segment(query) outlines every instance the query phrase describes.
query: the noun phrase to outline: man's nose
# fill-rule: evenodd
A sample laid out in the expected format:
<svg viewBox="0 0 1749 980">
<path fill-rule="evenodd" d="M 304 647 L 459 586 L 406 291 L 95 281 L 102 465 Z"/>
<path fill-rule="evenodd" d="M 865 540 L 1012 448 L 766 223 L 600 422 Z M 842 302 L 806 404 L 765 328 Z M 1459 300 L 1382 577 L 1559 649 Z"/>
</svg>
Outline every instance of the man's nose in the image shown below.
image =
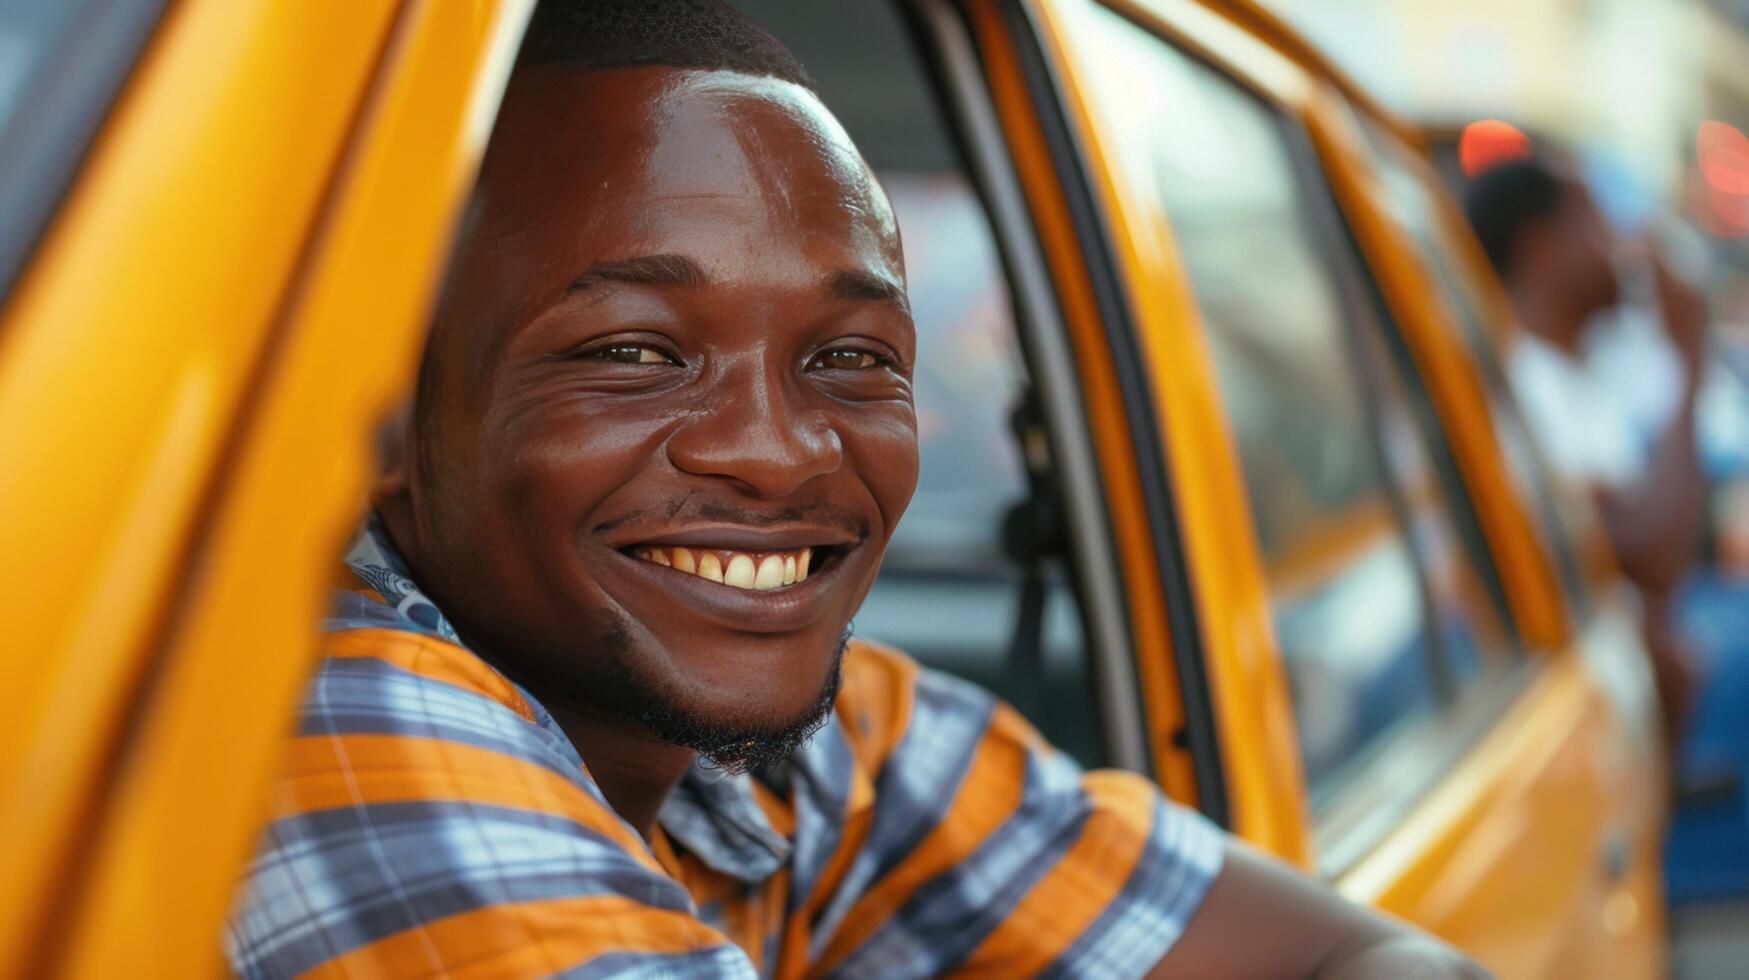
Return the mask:
<svg viewBox="0 0 1749 980">
<path fill-rule="evenodd" d="M 838 470 L 844 455 L 838 434 L 823 413 L 802 404 L 802 395 L 779 369 L 758 357 L 726 367 L 711 387 L 707 407 L 678 429 L 668 441 L 668 454 L 675 467 L 689 474 L 732 479 L 757 496 L 777 499 L 789 495 L 814 478 Z"/>
</svg>

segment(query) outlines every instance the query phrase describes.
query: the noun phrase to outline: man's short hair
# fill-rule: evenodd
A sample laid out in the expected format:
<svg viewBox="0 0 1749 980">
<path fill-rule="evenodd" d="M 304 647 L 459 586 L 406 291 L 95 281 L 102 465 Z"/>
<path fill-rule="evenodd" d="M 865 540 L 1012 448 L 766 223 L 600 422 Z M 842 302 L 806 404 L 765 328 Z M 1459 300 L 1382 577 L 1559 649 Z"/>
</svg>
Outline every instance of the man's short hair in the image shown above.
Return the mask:
<svg viewBox="0 0 1749 980">
<path fill-rule="evenodd" d="M 1465 192 L 1464 211 L 1491 263 L 1502 276 L 1508 273 L 1516 245 L 1527 226 L 1556 214 L 1569 190 L 1568 181 L 1540 159 L 1531 158 L 1510 161 L 1486 170 L 1476 177 Z"/>
<path fill-rule="evenodd" d="M 744 14 L 719 0 L 541 0 L 533 14 L 519 58 L 523 64 L 559 63 L 587 69 L 621 68 L 656 65 L 687 69 L 724 70 L 788 81 L 813 90 L 813 81 L 798 59 L 779 41 Z"/>
</svg>

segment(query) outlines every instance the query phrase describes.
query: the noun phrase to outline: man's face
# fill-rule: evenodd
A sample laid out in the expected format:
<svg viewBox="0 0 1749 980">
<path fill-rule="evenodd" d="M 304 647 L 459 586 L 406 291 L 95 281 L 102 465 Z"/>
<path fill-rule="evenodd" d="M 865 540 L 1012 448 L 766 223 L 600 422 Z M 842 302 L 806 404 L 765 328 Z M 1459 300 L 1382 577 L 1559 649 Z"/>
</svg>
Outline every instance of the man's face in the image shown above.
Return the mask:
<svg viewBox="0 0 1749 980">
<path fill-rule="evenodd" d="M 914 488 L 918 463 L 911 383 L 915 345 L 896 228 L 888 202 L 842 130 L 813 95 L 792 84 L 736 74 L 655 67 L 596 71 L 541 65 L 515 75 L 483 168 L 476 209 L 435 322 L 405 485 L 378 503 L 423 584 L 469 642 L 544 697 L 610 716 L 652 699 L 685 722 L 726 731 L 771 732 L 812 715 L 833 678 L 847 624 L 873 580 L 883 549 Z"/>
<path fill-rule="evenodd" d="M 1564 182 L 1562 201 L 1551 220 L 1555 233 L 1553 251 L 1554 277 L 1572 297 L 1574 304 L 1585 311 L 1592 312 L 1614 305 L 1619 299 L 1619 285 L 1613 261 L 1615 246 L 1614 237 L 1607 220 L 1584 185 L 1569 177 Z"/>
</svg>

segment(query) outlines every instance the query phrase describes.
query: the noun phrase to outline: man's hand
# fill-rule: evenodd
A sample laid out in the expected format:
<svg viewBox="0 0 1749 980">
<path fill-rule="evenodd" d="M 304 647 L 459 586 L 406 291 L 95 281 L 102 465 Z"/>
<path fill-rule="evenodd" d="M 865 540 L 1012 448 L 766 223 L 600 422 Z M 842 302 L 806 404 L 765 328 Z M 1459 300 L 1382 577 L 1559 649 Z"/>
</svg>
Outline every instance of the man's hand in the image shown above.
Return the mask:
<svg viewBox="0 0 1749 980">
<path fill-rule="evenodd" d="M 1343 899 L 1321 882 L 1236 842 L 1229 845 L 1222 870 L 1183 935 L 1149 976 L 1153 978 L 1224 978 L 1268 980 L 1405 980 L 1487 980 L 1491 974 L 1463 954 L 1405 924 Z"/>
<path fill-rule="evenodd" d="M 1674 272 L 1654 251 L 1647 258 L 1652 271 L 1660 316 L 1667 335 L 1682 361 L 1689 384 L 1693 383 L 1704 360 L 1704 351 L 1709 319 L 1705 296 Z"/>
</svg>

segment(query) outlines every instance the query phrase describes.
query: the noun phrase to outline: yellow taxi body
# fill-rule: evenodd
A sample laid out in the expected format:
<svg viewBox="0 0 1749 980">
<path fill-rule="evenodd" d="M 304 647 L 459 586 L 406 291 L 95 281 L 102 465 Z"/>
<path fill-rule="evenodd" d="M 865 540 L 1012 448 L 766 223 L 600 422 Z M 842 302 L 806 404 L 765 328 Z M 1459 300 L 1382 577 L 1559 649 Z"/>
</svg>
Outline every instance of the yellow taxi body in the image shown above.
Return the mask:
<svg viewBox="0 0 1749 980">
<path fill-rule="evenodd" d="M 1581 518 L 1558 543 L 1525 484 L 1534 463 L 1510 440 L 1469 315 L 1497 340 L 1510 328 L 1504 302 L 1409 132 L 1248 0 L 967 0 L 913 4 L 917 25 L 950 23 L 972 50 L 998 143 L 1031 223 L 1075 367 L 1112 537 L 1152 769 L 1170 795 L 1218 814 L 1236 834 L 1470 950 L 1505 976 L 1660 976 L 1664 943 L 1657 865 L 1659 781 L 1644 671 L 1596 532 Z M 10 857 L 0 890 L 0 975 L 188 976 L 222 971 L 219 928 L 263 814 L 277 751 L 313 655 L 313 636 L 342 542 L 363 507 L 376 427 L 409 387 L 428 310 L 529 9 L 530 0 L 378 0 L 344 5 L 232 0 L 173 0 L 126 56 L 113 97 L 61 183 L 0 305 L 0 545 L 9 709 L 0 737 L 0 829 Z M 1265 557 L 1185 255 L 1138 146 L 1160 107 L 1126 98 L 1088 19 L 1114 17 L 1220 73 L 1297 128 L 1415 365 L 1459 469 L 1526 656 L 1449 707 L 1431 730 L 1414 792 L 1321 804 L 1311 803 L 1270 589 L 1369 540 L 1374 517 L 1334 520 L 1316 554 Z M 1390 180 L 1416 182 L 1429 207 L 1418 239 Z M 1140 371 L 1144 405 L 1123 401 L 1124 373 Z M 1578 578 L 1562 577 L 1557 546 L 1577 554 Z M 1113 346 L 1112 321 L 1123 318 L 1132 347 Z M 1173 562 L 1162 564 L 1163 520 L 1172 526 Z"/>
</svg>

